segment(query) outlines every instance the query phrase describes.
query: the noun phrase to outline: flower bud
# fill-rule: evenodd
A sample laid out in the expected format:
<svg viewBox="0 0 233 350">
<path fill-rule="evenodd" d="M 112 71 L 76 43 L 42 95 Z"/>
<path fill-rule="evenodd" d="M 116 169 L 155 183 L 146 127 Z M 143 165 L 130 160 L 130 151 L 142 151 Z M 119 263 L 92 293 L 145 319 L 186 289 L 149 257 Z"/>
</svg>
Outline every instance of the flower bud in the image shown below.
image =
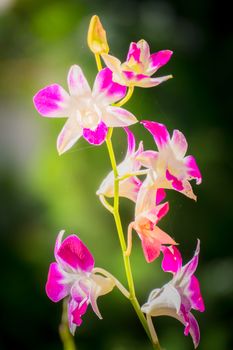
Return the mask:
<svg viewBox="0 0 233 350">
<path fill-rule="evenodd" d="M 88 31 L 87 41 L 90 49 L 94 54 L 98 54 L 107 53 L 109 52 L 109 47 L 107 42 L 106 33 L 106 32 L 103 27 L 98 16 L 94 15 L 91 19 Z"/>
</svg>

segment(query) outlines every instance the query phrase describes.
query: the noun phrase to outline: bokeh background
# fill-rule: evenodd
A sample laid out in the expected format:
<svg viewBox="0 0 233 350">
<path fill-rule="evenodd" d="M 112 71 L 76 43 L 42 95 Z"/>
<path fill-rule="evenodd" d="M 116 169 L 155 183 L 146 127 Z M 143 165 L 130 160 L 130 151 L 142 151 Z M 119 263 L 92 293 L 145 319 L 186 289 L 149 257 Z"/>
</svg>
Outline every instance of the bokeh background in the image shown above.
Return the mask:
<svg viewBox="0 0 233 350">
<path fill-rule="evenodd" d="M 40 350 L 62 349 L 57 330 L 60 321 L 62 304 L 54 304 L 46 297 L 44 289 L 49 263 L 54 260 L 53 251 L 54 241 L 58 231 L 63 228 L 69 233 L 78 233 L 94 254 L 97 265 L 109 270 L 125 283 L 125 278 L 118 241 L 112 217 L 101 206 L 95 193 L 104 176 L 108 173 L 110 166 L 105 147 L 92 147 L 83 140 L 60 158 L 56 150 L 56 138 L 65 120 L 41 118 L 33 108 L 32 97 L 38 89 L 55 81 L 66 87 L 66 77 L 69 67 L 75 63 L 80 64 L 92 85 L 96 72 L 95 61 L 86 44 L 86 34 L 90 18 L 94 13 L 99 15 L 107 31 L 111 52 L 123 60 L 130 42 L 144 38 L 150 43 L 152 52 L 162 49 L 172 49 L 175 53 L 170 63 L 161 70 L 161 74 L 173 74 L 175 78 L 153 89 L 136 89 L 134 97 L 126 107 L 140 119 L 150 119 L 165 123 L 170 130 L 177 128 L 183 131 L 189 142 L 189 154 L 194 154 L 202 171 L 204 181 L 200 187 L 193 185 L 198 198 L 197 204 L 177 193 L 168 192 L 171 210 L 160 226 L 180 242 L 180 248 L 186 262 L 194 252 L 197 237 L 201 238 L 201 256 L 197 275 L 200 279 L 206 306 L 205 314 L 196 314 L 201 330 L 201 343 L 199 348 L 205 350 L 229 350 L 233 348 L 232 336 L 233 274 L 231 209 L 232 205 L 232 161 L 231 157 L 232 133 L 230 122 L 231 101 L 229 72 L 232 65 L 232 36 L 230 30 L 230 18 L 223 2 L 214 4 L 212 0 L 199 1 L 167 0 L 128 1 L 80 0 L 0 0 L 0 154 L 0 185 L 1 189 L 0 212 L 1 241 L 0 248 L 1 283 L 0 292 L 0 350 L 9 350 L 18 348 Z M 131 307 L 122 297 L 118 291 L 114 291 L 98 301 L 104 319 L 100 322 L 90 309 L 75 337 L 78 350 L 96 349 L 111 350 L 141 349 L 149 350 L 150 346 Z M 151 289 L 162 285 L 170 277 L 160 272 L 160 259 L 149 265 L 144 261 L 139 240 L 135 234 L 132 264 L 138 296 L 141 303 L 145 301 Z M 154 320 L 164 349 L 184 350 L 193 349 L 191 338 L 183 336 L 183 327 L 178 321 L 165 317 Z M 124 134 L 120 130 L 113 133 L 118 160 L 123 159 L 126 146 Z M 152 137 L 139 124 L 131 128 L 139 138 L 143 138 L 146 147 L 153 147 Z M 133 205 L 122 199 L 121 204 L 124 226 L 133 218 Z"/>
</svg>

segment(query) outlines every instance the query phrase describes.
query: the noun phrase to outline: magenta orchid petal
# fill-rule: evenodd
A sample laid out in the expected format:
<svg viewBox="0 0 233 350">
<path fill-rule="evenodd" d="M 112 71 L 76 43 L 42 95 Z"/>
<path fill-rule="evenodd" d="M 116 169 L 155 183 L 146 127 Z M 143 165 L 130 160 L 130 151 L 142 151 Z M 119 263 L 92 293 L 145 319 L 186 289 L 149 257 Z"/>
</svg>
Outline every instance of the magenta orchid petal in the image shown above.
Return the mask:
<svg viewBox="0 0 233 350">
<path fill-rule="evenodd" d="M 200 241 L 198 238 L 197 245 L 193 258 L 192 258 L 187 264 L 182 267 L 181 272 L 182 275 L 185 280 L 185 281 L 191 278 L 191 277 L 195 272 L 197 268 L 198 264 L 200 248 Z"/>
<path fill-rule="evenodd" d="M 45 117 L 67 117 L 67 113 L 69 105 L 69 102 L 70 98 L 68 94 L 60 85 L 56 84 L 52 84 L 42 89 L 35 95 L 33 99 L 34 105 L 36 109 L 39 113 L 40 114 Z"/>
<path fill-rule="evenodd" d="M 126 110 L 120 107 L 110 106 L 109 106 L 106 108 L 106 112 L 103 116 L 103 120 L 108 127 L 124 127 L 137 123 L 137 119 L 136 118 L 133 114 Z"/>
<path fill-rule="evenodd" d="M 72 312 L 73 319 L 72 321 L 75 325 L 80 326 L 82 323 L 82 316 L 86 313 L 88 305 L 87 301 L 83 301 L 82 303 L 78 304 L 78 305 Z"/>
<path fill-rule="evenodd" d="M 187 151 L 188 145 L 185 136 L 178 130 L 174 130 L 173 133 L 171 140 L 171 146 L 173 150 L 173 151 L 178 159 L 182 159 L 185 155 Z"/>
<path fill-rule="evenodd" d="M 167 202 L 158 206 L 157 207 L 157 216 L 158 220 L 160 220 L 168 213 L 169 209 L 169 202 Z"/>
<path fill-rule="evenodd" d="M 154 261 L 160 254 L 161 243 L 155 239 L 153 239 L 150 237 L 143 237 L 142 240 L 142 247 L 145 258 L 148 263 L 150 263 Z"/>
<path fill-rule="evenodd" d="M 179 271 L 182 265 L 182 258 L 180 253 L 177 247 L 173 246 L 165 247 L 164 245 L 161 250 L 163 254 L 162 267 L 163 271 L 168 272 L 175 274 Z"/>
<path fill-rule="evenodd" d="M 175 176 L 170 173 L 168 169 L 166 172 L 166 179 L 170 182 L 172 187 L 176 190 L 179 191 L 183 191 L 184 189 L 184 187 L 182 181 L 181 181 Z"/>
<path fill-rule="evenodd" d="M 198 346 L 200 341 L 200 332 L 198 323 L 194 316 L 193 317 L 192 313 L 189 313 L 189 332 L 192 338 L 194 344 L 195 350 Z"/>
<path fill-rule="evenodd" d="M 128 52 L 126 61 L 130 61 L 131 58 L 132 60 L 132 58 L 138 63 L 140 63 L 140 57 L 141 51 L 139 47 L 138 48 L 137 43 L 133 42 L 130 45 L 129 50 Z"/>
<path fill-rule="evenodd" d="M 58 302 L 69 294 L 70 287 L 69 286 L 64 284 L 63 281 L 64 277 L 62 272 L 59 267 L 59 265 L 55 262 L 54 262 L 50 264 L 47 281 L 46 284 L 46 293 L 49 298 L 54 302 Z"/>
<path fill-rule="evenodd" d="M 155 53 L 150 56 L 149 61 L 149 71 L 150 75 L 154 74 L 158 69 L 168 63 L 173 53 L 172 51 L 168 50 L 162 50 L 160 51 Z"/>
<path fill-rule="evenodd" d="M 121 99 L 125 96 L 126 92 L 126 87 L 114 82 L 113 83 L 112 77 L 113 73 L 112 72 L 109 68 L 103 68 L 97 75 L 94 83 L 93 92 L 93 96 L 104 96 L 104 99 L 107 105 L 111 104 Z"/>
<path fill-rule="evenodd" d="M 190 294 L 190 298 L 192 303 L 192 308 L 201 312 L 203 312 L 205 311 L 205 307 L 203 299 L 201 294 L 199 282 L 197 278 L 193 275 L 192 277 L 191 275 L 190 285 L 189 283 L 188 289 Z"/>
<path fill-rule="evenodd" d="M 152 135 L 159 150 L 166 146 L 168 144 L 170 137 L 167 129 L 165 125 L 156 122 L 146 121 L 141 121 L 141 122 L 143 125 Z"/>
<path fill-rule="evenodd" d="M 94 259 L 87 247 L 84 244 L 76 235 L 71 235 L 65 239 L 61 244 L 57 252 L 57 256 L 67 265 L 76 270 L 79 269 L 88 272 L 92 270 L 94 266 Z"/>
<path fill-rule="evenodd" d="M 202 177 L 199 169 L 196 163 L 196 161 L 194 157 L 192 156 L 188 156 L 184 158 L 185 166 L 186 164 L 187 173 L 190 177 L 196 179 L 196 183 L 199 184 L 202 182 Z"/>
<path fill-rule="evenodd" d="M 166 193 L 164 189 L 163 188 L 159 188 L 156 193 L 156 205 L 158 205 L 165 199 L 166 195 Z"/>
<path fill-rule="evenodd" d="M 134 152 L 135 154 L 135 139 L 134 134 L 130 131 L 128 127 L 125 127 L 124 130 L 126 132 L 127 136 L 127 141 L 128 147 L 126 157 L 127 157 L 133 154 Z"/>
<path fill-rule="evenodd" d="M 104 122 L 100 122 L 97 126 L 95 130 L 93 130 L 86 128 L 83 129 L 83 136 L 90 144 L 99 145 L 100 145 L 105 141 L 107 134 L 108 129 L 105 123 Z"/>
<path fill-rule="evenodd" d="M 89 85 L 81 68 L 77 65 L 73 65 L 70 69 L 69 71 L 67 80 L 68 82 L 69 91 L 72 96 L 81 96 L 87 94 L 91 94 L 91 90 Z"/>
</svg>

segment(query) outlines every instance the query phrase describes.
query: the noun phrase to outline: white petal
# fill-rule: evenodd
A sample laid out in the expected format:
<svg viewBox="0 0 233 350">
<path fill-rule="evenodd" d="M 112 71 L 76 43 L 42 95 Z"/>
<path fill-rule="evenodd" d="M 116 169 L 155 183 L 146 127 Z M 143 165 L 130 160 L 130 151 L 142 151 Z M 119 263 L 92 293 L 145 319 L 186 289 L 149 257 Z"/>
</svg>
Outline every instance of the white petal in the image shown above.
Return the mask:
<svg viewBox="0 0 233 350">
<path fill-rule="evenodd" d="M 108 127 L 123 127 L 131 125 L 138 122 L 135 116 L 131 113 L 124 109 L 119 107 L 110 106 L 106 108 L 106 111 L 103 116 L 103 120 Z"/>
<path fill-rule="evenodd" d="M 70 93 L 73 96 L 79 96 L 92 93 L 89 85 L 85 77 L 81 68 L 77 65 L 73 65 L 70 69 L 69 71 L 67 81 L 68 79 L 68 85 Z"/>
</svg>

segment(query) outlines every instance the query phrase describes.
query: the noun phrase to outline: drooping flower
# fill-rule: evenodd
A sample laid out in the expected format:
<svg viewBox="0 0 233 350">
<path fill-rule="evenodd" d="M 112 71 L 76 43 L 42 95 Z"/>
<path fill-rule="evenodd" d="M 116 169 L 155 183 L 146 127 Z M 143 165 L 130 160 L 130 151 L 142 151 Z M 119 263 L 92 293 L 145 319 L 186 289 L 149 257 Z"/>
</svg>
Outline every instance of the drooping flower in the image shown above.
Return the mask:
<svg viewBox="0 0 233 350">
<path fill-rule="evenodd" d="M 103 276 L 96 273 L 94 266 L 94 258 L 88 249 L 76 235 L 70 235 L 62 241 L 64 231 L 61 231 L 57 238 L 54 252 L 56 261 L 50 264 L 46 286 L 46 291 L 47 295 L 53 302 L 57 302 L 66 297 L 69 297 L 68 304 L 68 317 L 70 330 L 73 335 L 77 326 L 81 325 L 82 321 L 82 317 L 85 313 L 89 304 L 91 304 L 93 310 L 99 318 L 102 318 L 97 305 L 97 298 L 102 295 L 109 293 L 116 284 L 113 278 Z"/>
<path fill-rule="evenodd" d="M 203 312 L 205 308 L 201 293 L 198 279 L 194 275 L 194 274 L 198 265 L 198 261 L 200 248 L 200 242 L 198 241 L 195 253 L 193 257 L 186 265 L 182 266 L 182 258 L 180 252 L 175 246 L 165 247 L 162 248 L 164 257 L 163 256 L 162 267 L 165 272 L 171 272 L 174 278 L 160 289 L 156 289 L 151 292 L 147 301 L 141 308 L 143 312 L 150 316 L 159 316 L 166 315 L 171 316 L 179 320 L 185 325 L 184 334 L 186 335 L 190 334 L 192 338 L 195 348 L 198 346 L 200 339 L 200 333 L 198 324 L 195 318 L 191 312 L 191 309 L 197 310 Z"/>
<path fill-rule="evenodd" d="M 151 170 L 151 174 L 156 188 L 173 189 L 178 191 L 190 198 L 196 200 L 196 197 L 193 192 L 189 181 L 195 178 L 198 185 L 202 182 L 202 177 L 199 169 L 193 156 L 185 156 L 188 145 L 185 136 L 178 130 L 174 130 L 171 138 L 165 125 L 156 122 L 146 121 L 141 121 L 144 126 L 153 136 L 159 152 L 149 150 L 141 153 L 139 159 L 142 165 Z"/>
<path fill-rule="evenodd" d="M 164 244 L 176 244 L 176 242 L 166 233 L 157 226 L 157 224 L 167 213 L 169 209 L 169 203 L 167 202 L 156 206 L 157 196 L 157 191 L 151 183 L 151 177 L 148 175 L 143 183 L 140 188 L 137 198 L 135 210 L 135 217 L 134 221 L 129 224 L 128 231 L 128 243 L 127 254 L 129 255 L 131 251 L 132 241 L 132 228 L 136 231 L 140 237 L 145 258 L 147 262 L 151 262 L 155 260 L 159 255 L 160 251 Z"/>
<path fill-rule="evenodd" d="M 115 57 L 108 54 L 102 54 L 102 57 L 107 67 L 111 69 L 113 73 L 113 80 L 118 83 L 122 85 L 129 86 L 137 86 L 146 88 L 155 86 L 173 77 L 172 75 L 162 76 L 164 77 L 150 78 L 158 69 L 166 64 L 170 59 L 173 52 L 169 50 L 164 50 L 151 54 L 150 53 L 150 49 L 148 43 L 142 39 L 136 43 L 132 42 L 130 45 L 126 60 L 123 64 L 120 60 Z"/>
<path fill-rule="evenodd" d="M 142 141 L 141 141 L 137 150 L 136 151 L 135 139 L 134 135 L 128 128 L 124 128 L 125 132 L 126 132 L 127 136 L 128 147 L 126 155 L 124 159 L 117 167 L 119 178 L 132 174 L 139 172 L 141 167 L 140 163 L 137 158 L 143 150 L 143 145 Z M 137 197 L 138 192 L 141 185 L 140 179 L 136 176 L 130 176 L 119 182 L 119 196 L 127 198 L 135 202 Z M 112 170 L 102 182 L 99 188 L 96 193 L 96 194 L 100 196 L 113 197 L 114 195 L 114 174 Z"/>
<path fill-rule="evenodd" d="M 126 88 L 112 81 L 112 72 L 106 67 L 97 74 L 92 91 L 80 67 L 76 65 L 71 67 L 68 76 L 68 80 L 69 94 L 58 84 L 49 85 L 38 92 L 34 97 L 34 104 L 36 109 L 42 116 L 49 117 L 69 117 L 57 139 L 57 148 L 60 155 L 71 148 L 82 135 L 90 144 L 99 145 L 103 143 L 106 137 L 108 127 L 124 127 L 136 123 L 137 119 L 129 112 L 122 108 L 110 105 L 125 96 Z"/>
<path fill-rule="evenodd" d="M 98 54 L 107 53 L 109 52 L 109 47 L 107 41 L 106 35 L 106 31 L 104 29 L 98 16 L 94 15 L 91 19 L 88 31 L 87 41 L 90 49 L 94 54 Z"/>
</svg>

